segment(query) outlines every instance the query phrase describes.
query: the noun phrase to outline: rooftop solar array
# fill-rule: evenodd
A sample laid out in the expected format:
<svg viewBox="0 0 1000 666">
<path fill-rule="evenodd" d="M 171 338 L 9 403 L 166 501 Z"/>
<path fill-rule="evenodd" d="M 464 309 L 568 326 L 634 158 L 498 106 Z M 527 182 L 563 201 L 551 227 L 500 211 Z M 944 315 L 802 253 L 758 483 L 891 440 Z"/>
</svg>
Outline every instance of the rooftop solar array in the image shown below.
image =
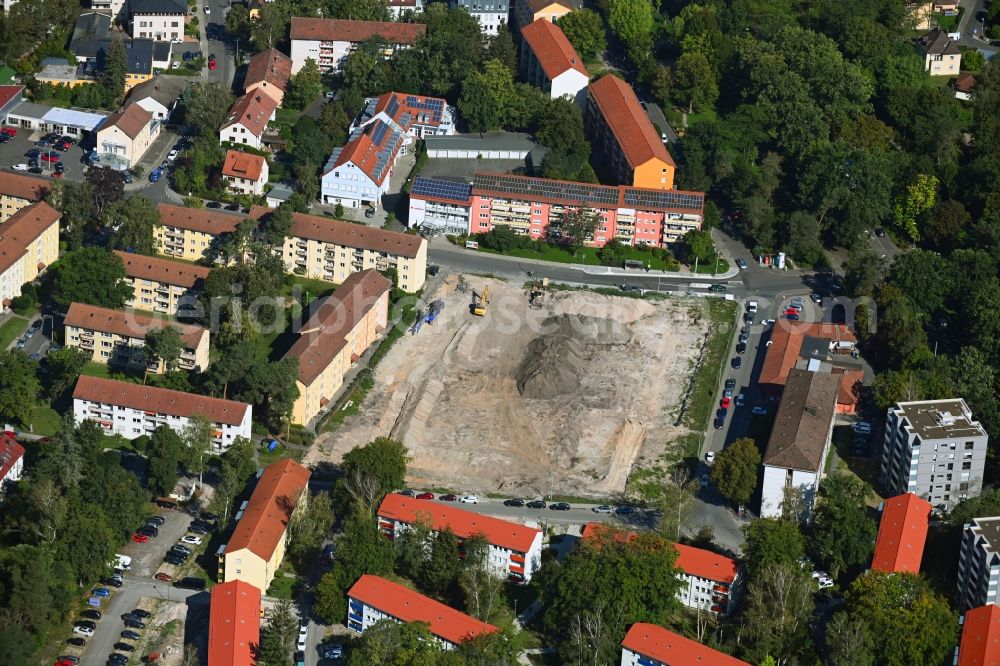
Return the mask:
<svg viewBox="0 0 1000 666">
<path fill-rule="evenodd" d="M 704 193 L 669 190 L 655 190 L 631 188 L 625 188 L 624 201 L 626 206 L 645 210 L 656 209 L 668 209 L 689 210 L 700 214 L 704 204 Z"/>
<path fill-rule="evenodd" d="M 398 96 L 392 94 L 391 96 L 386 109 L 386 112 L 388 116 L 395 119 L 396 115 L 399 110 L 399 105 Z"/>
<path fill-rule="evenodd" d="M 411 196 L 424 196 L 466 203 L 470 200 L 472 187 L 469 183 L 442 180 L 424 177 L 417 177 L 412 184 L 411 191 Z"/>
<path fill-rule="evenodd" d="M 611 187 L 538 178 L 522 177 L 489 173 L 475 173 L 473 187 L 501 194 L 531 199 L 540 198 L 565 200 L 570 203 L 579 203 L 605 207 L 617 206 L 619 199 L 619 191 L 617 187 Z"/>
<path fill-rule="evenodd" d="M 407 95 L 405 102 L 406 106 L 417 111 L 426 116 L 433 122 L 440 123 L 442 119 L 444 100 L 433 98 L 424 98 L 422 99 L 412 95 Z"/>
<path fill-rule="evenodd" d="M 377 146 L 381 146 L 386 134 L 389 129 L 389 125 L 379 121 L 369 125 L 370 131 L 370 138 Z"/>
</svg>

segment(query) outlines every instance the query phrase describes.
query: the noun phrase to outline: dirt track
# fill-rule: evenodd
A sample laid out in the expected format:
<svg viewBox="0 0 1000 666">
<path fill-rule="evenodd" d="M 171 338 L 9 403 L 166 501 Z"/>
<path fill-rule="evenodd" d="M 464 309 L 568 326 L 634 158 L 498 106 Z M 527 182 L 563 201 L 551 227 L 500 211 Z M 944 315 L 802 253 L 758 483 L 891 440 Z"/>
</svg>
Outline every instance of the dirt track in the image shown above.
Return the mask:
<svg viewBox="0 0 1000 666">
<path fill-rule="evenodd" d="M 546 291 L 542 308 L 530 308 L 524 288 L 485 278 L 466 278 L 469 290 L 462 293 L 457 276 L 450 276 L 435 296 L 446 302 L 438 321 L 399 341 L 375 371 L 375 384 L 360 411 L 333 433 L 321 436 L 307 454 L 307 462 L 338 461 L 345 452 L 380 435 L 402 440 L 410 451 L 409 482 L 416 487 L 442 487 L 471 492 L 503 491 L 530 497 L 558 493 L 604 496 L 623 491 L 632 466 L 639 456 L 652 458 L 684 430 L 673 427 L 672 418 L 707 323 L 689 317 L 690 303 L 677 300 L 657 303 L 580 291 Z M 478 292 L 489 286 L 490 307 L 485 318 L 470 315 L 471 290 Z"/>
</svg>

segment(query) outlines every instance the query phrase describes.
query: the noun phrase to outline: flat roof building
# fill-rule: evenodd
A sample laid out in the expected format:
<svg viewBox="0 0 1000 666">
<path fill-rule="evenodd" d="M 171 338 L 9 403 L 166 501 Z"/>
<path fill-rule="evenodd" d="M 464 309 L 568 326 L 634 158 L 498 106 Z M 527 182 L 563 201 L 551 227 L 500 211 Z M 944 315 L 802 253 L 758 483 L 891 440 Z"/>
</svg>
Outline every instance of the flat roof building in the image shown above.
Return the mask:
<svg viewBox="0 0 1000 666">
<path fill-rule="evenodd" d="M 959 608 L 966 610 L 988 604 L 996 604 L 998 584 L 1000 580 L 1000 516 L 976 518 L 965 525 L 960 550 L 958 570 L 957 601 Z"/>
</svg>

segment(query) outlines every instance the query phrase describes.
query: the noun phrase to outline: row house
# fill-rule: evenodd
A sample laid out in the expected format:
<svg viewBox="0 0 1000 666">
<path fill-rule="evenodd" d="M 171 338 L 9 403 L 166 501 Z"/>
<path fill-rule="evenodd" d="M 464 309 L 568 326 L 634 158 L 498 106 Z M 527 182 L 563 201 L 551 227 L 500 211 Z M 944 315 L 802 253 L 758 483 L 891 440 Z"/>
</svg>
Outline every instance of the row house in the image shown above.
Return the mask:
<svg viewBox="0 0 1000 666">
<path fill-rule="evenodd" d="M 353 273 L 329 296 L 316 302 L 312 314 L 302 327 L 298 338 L 283 357 L 298 360 L 298 374 L 296 383 L 298 394 L 291 411 L 291 422 L 306 425 L 318 416 L 343 386 L 345 375 L 387 328 L 389 297 L 392 286 L 390 280 L 371 269 Z"/>
<path fill-rule="evenodd" d="M 426 25 L 418 23 L 407 23 L 292 17 L 290 29 L 292 74 L 298 73 L 307 59 L 313 59 L 324 73 L 339 72 L 347 58 L 362 42 L 378 37 L 385 45 L 384 57 L 389 58 L 397 49 L 410 47 L 426 33 Z"/>
<path fill-rule="evenodd" d="M 162 258 L 119 251 L 114 252 L 122 261 L 126 275 L 125 282 L 132 288 L 132 297 L 126 302 L 127 306 L 171 316 L 176 315 L 178 310 L 187 306 L 194 307 L 195 300 L 210 272 L 209 268 Z"/>
<path fill-rule="evenodd" d="M 228 542 L 220 548 L 218 578 L 219 584 L 238 580 L 243 581 L 261 590 L 268 589 L 283 561 L 289 539 L 289 525 L 306 510 L 309 495 L 308 484 L 311 474 L 310 470 L 293 460 L 287 458 L 268 465 L 260 476 L 249 499 L 238 515 L 238 521 Z"/>
<path fill-rule="evenodd" d="M 476 172 L 467 199 L 462 200 L 464 190 L 450 181 L 417 178 L 410 195 L 411 220 L 421 219 L 419 202 L 434 200 L 439 206 L 445 204 L 452 209 L 463 208 L 468 211 L 468 234 L 487 233 L 495 226 L 503 225 L 534 239 L 547 239 L 557 235 L 557 230 L 567 212 L 583 209 L 596 213 L 601 218 L 592 239 L 587 240 L 586 245 L 601 247 L 613 238 L 626 245 L 664 247 L 681 240 L 688 231 L 701 228 L 705 194 L 697 192 L 651 190 L 624 186 L 608 186 L 487 172 Z M 422 219 L 436 223 L 427 214 L 426 207 Z"/>
<path fill-rule="evenodd" d="M 871 570 L 887 573 L 919 573 L 921 561 L 929 525 L 929 520 L 932 507 L 929 503 L 912 493 L 908 493 L 887 499 L 884 503 L 871 566 Z"/>
<path fill-rule="evenodd" d="M 372 122 L 354 129 L 345 145 L 334 149 L 323 169 L 321 179 L 321 200 L 324 204 L 358 208 L 364 206 L 378 208 L 382 195 L 388 190 L 396 161 L 408 140 L 404 131 L 395 123 L 376 118 Z"/>
<path fill-rule="evenodd" d="M 348 608 L 346 622 L 348 629 L 359 634 L 381 621 L 388 620 L 400 623 L 420 622 L 426 624 L 438 647 L 447 650 L 453 650 L 464 641 L 497 632 L 498 628 L 463 613 L 401 585 L 378 576 L 363 574 L 348 592 Z"/>
<path fill-rule="evenodd" d="M 288 87 L 291 76 L 292 60 L 283 53 L 272 47 L 253 56 L 248 64 L 244 82 L 244 94 L 257 90 L 269 96 L 280 106 Z"/>
<path fill-rule="evenodd" d="M 268 94 L 263 93 L 258 87 L 242 95 L 232 106 L 219 132 L 219 139 L 222 144 L 229 143 L 261 150 L 263 143 L 263 136 L 269 122 L 274 121 L 278 102 Z"/>
<path fill-rule="evenodd" d="M 269 168 L 266 159 L 262 156 L 229 149 L 226 154 L 221 171 L 222 178 L 230 192 L 247 196 L 261 196 L 264 192 L 264 187 L 269 177 Z"/>
<path fill-rule="evenodd" d="M 502 579 L 520 582 L 528 582 L 541 566 L 542 532 L 538 529 L 445 505 L 418 500 L 391 492 L 383 500 L 377 512 L 377 519 L 380 529 L 392 540 L 416 523 L 425 524 L 431 531 L 438 532 L 449 529 L 461 540 L 479 535 L 490 545 L 485 568 Z"/>
<path fill-rule="evenodd" d="M 0 300 L 3 310 L 7 310 L 13 299 L 21 295 L 22 285 L 33 281 L 59 257 L 59 222 L 62 214 L 43 201 L 20 208 L 0 226 Z"/>
<path fill-rule="evenodd" d="M 161 123 L 152 113 L 137 103 L 130 103 L 110 116 L 97 132 L 96 145 L 102 164 L 118 164 L 129 169 L 139 162 L 159 135 Z"/>
<path fill-rule="evenodd" d="M 589 80 L 589 74 L 580 57 L 561 29 L 549 20 L 540 18 L 522 29 L 521 34 L 523 40 L 520 51 L 520 70 L 522 78 L 544 91 L 550 99 L 566 97 L 577 103 L 582 109 L 585 105 Z"/>
<path fill-rule="evenodd" d="M 165 41 L 179 43 L 183 41 L 185 21 L 188 13 L 187 4 L 184 0 L 130 0 L 130 6 L 132 33 L 132 38 L 146 38 L 158 41 Z"/>
<path fill-rule="evenodd" d="M 0 223 L 6 222 L 17 212 L 23 208 L 42 201 L 51 190 L 51 181 L 46 178 L 20 174 L 12 171 L 1 171 L 0 176 Z"/>
<path fill-rule="evenodd" d="M 172 327 L 178 331 L 183 345 L 177 364 L 178 369 L 203 371 L 209 365 L 209 330 L 200 326 L 182 324 L 132 311 L 113 310 L 80 303 L 71 303 L 64 320 L 66 346 L 76 348 L 97 363 L 145 369 L 155 373 L 167 372 L 166 364 L 160 358 L 149 364 L 145 348 L 145 336 L 149 331 Z"/>
<path fill-rule="evenodd" d="M 416 235 L 380 229 L 339 220 L 295 212 L 290 233 L 286 239 L 282 254 L 286 270 L 311 278 L 341 284 L 353 273 L 371 269 L 382 271 L 392 268 L 396 270 L 399 288 L 410 293 L 420 290 L 425 283 L 427 266 L 427 240 Z M 250 209 L 250 218 L 259 219 L 273 211 L 267 208 L 255 206 Z"/>
<path fill-rule="evenodd" d="M 210 599 L 207 666 L 249 666 L 255 663 L 260 643 L 260 620 L 262 615 L 261 590 L 253 585 L 241 580 L 236 580 L 219 584 L 211 588 Z"/>
<path fill-rule="evenodd" d="M 131 440 L 143 435 L 150 436 L 157 427 L 166 426 L 181 435 L 194 416 L 203 417 L 213 424 L 211 452 L 215 454 L 223 453 L 232 445 L 237 437 L 251 439 L 252 408 L 250 404 L 128 382 L 100 378 L 83 375 L 78 380 L 73 393 L 73 407 L 74 421 L 78 425 L 87 419 L 96 423 L 108 434 L 121 436 Z"/>
<path fill-rule="evenodd" d="M 216 238 L 228 234 L 233 233 L 245 218 L 240 215 L 219 211 L 183 207 L 170 204 L 161 203 L 157 206 L 159 222 L 152 231 L 159 253 L 187 261 L 197 261 L 203 259 L 212 248 Z"/>
<path fill-rule="evenodd" d="M 629 629 L 622 643 L 621 666 L 691 666 L 695 665 L 728 666 L 751 666 L 746 662 L 735 658 L 659 626 L 647 623 L 635 623 Z"/>
<path fill-rule="evenodd" d="M 589 85 L 584 116 L 586 130 L 602 170 L 617 183 L 641 188 L 673 190 L 676 167 L 663 142 L 664 138 L 656 131 L 631 87 L 616 76 L 608 74 Z"/>
<path fill-rule="evenodd" d="M 997 603 L 997 590 L 1000 583 L 1000 516 L 976 518 L 965 525 L 959 556 L 957 592 L 957 604 L 963 611 L 980 606 Z"/>
<path fill-rule="evenodd" d="M 952 399 L 900 402 L 889 408 L 887 414 L 881 464 L 881 482 L 889 493 L 914 493 L 937 507 L 950 509 L 963 500 L 981 494 L 989 436 L 982 425 L 974 419 L 971 410 L 963 398 Z"/>
</svg>

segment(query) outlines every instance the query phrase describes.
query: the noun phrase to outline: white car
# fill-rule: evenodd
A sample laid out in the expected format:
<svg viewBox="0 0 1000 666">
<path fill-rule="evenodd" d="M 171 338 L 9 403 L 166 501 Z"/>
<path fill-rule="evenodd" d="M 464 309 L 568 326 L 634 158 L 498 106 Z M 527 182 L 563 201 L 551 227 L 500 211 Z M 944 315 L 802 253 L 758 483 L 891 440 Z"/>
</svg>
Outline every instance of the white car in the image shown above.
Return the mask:
<svg viewBox="0 0 1000 666">
<path fill-rule="evenodd" d="M 828 577 L 822 577 L 818 579 L 818 585 L 820 589 L 824 589 L 832 587 L 834 583 L 833 579 L 827 576 Z"/>
<path fill-rule="evenodd" d="M 180 539 L 181 544 L 182 543 L 193 545 L 201 545 L 202 541 L 201 537 L 193 535 L 186 535 Z"/>
<path fill-rule="evenodd" d="M 478 496 L 474 495 L 466 495 L 461 497 L 457 500 L 461 503 L 478 504 L 479 500 Z"/>
<path fill-rule="evenodd" d="M 829 578 L 829 574 L 823 571 L 815 570 L 812 573 L 812 578 L 816 580 L 820 580 L 824 578 Z"/>
<path fill-rule="evenodd" d="M 178 61 L 173 61 L 171 64 L 171 69 L 179 69 L 180 67 L 180 62 Z"/>
<path fill-rule="evenodd" d="M 206 4 L 204 8 L 204 12 L 206 15 L 210 15 L 210 7 Z"/>
<path fill-rule="evenodd" d="M 609 514 L 613 513 L 613 508 L 605 504 L 600 506 L 592 507 L 592 512 L 600 514 Z"/>
<path fill-rule="evenodd" d="M 87 637 L 92 637 L 94 634 L 94 630 L 87 627 L 79 626 L 75 626 L 73 631 L 77 634 Z"/>
<path fill-rule="evenodd" d="M 29 168 L 28 164 L 24 163 L 13 164 L 12 169 L 16 171 L 27 171 Z"/>
<path fill-rule="evenodd" d="M 176 159 L 178 155 L 178 150 L 174 149 L 169 152 L 167 156 L 167 160 L 172 162 Z"/>
<path fill-rule="evenodd" d="M 296 650 L 303 651 L 306 649 L 307 639 L 305 635 L 300 634 L 298 638 Z"/>
<path fill-rule="evenodd" d="M 756 406 L 752 408 L 752 414 L 757 415 L 765 415 L 768 413 L 767 412 L 766 408 L 760 406 Z"/>
<path fill-rule="evenodd" d="M 706 463 L 710 465 L 714 463 L 716 455 L 714 451 L 708 451 L 705 455 L 705 459 Z"/>
</svg>

